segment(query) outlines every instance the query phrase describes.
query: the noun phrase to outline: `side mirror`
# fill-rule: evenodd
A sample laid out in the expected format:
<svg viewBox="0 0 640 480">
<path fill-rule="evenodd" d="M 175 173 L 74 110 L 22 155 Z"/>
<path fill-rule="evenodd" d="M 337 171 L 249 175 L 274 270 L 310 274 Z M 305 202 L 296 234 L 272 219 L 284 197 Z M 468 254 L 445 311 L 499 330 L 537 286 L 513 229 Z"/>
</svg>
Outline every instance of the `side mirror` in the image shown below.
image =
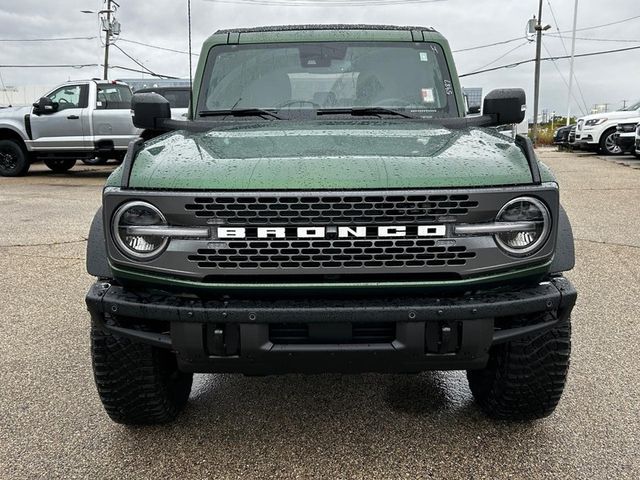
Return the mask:
<svg viewBox="0 0 640 480">
<path fill-rule="evenodd" d="M 53 102 L 49 97 L 43 97 L 33 104 L 34 109 L 33 114 L 48 114 L 56 112 L 60 106 L 57 102 Z"/>
<path fill-rule="evenodd" d="M 495 126 L 510 124 L 519 124 L 524 120 L 526 112 L 526 96 L 523 89 L 499 89 L 491 91 L 485 98 L 483 105 L 483 112 L 485 116 L 489 115 L 496 119 L 491 123 Z"/>
<path fill-rule="evenodd" d="M 154 93 L 139 93 L 133 95 L 131 104 L 133 113 L 133 123 L 135 127 L 143 129 L 154 130 L 162 129 L 162 122 L 171 118 L 170 104 L 165 98 L 158 94 Z"/>
</svg>

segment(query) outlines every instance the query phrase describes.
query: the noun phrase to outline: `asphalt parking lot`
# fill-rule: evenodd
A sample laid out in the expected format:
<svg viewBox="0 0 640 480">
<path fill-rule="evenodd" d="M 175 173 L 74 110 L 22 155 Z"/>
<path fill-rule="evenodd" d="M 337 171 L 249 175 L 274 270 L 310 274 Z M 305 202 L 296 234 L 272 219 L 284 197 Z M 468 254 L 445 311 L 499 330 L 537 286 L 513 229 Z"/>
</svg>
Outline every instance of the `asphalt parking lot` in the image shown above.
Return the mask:
<svg viewBox="0 0 640 480">
<path fill-rule="evenodd" d="M 67 478 L 595 478 L 640 478 L 640 170 L 589 154 L 561 153 L 548 149 L 539 153 L 560 179 L 563 202 L 573 222 L 578 266 L 569 275 L 580 293 L 574 313 L 572 365 L 566 392 L 556 414 L 542 421 L 522 424 L 499 423 L 485 418 L 474 405 L 463 372 L 429 373 L 418 376 L 384 375 L 336 375 L 251 378 L 227 375 L 197 376 L 188 407 L 173 425 L 149 428 L 128 428 L 112 423 L 102 409 L 94 388 L 89 355 L 88 318 L 83 297 L 92 280 L 84 271 L 84 251 L 89 224 L 100 202 L 101 186 L 111 168 L 78 166 L 67 175 L 55 175 L 38 165 L 27 178 L 0 178 L 0 450 L 0 479 Z"/>
</svg>

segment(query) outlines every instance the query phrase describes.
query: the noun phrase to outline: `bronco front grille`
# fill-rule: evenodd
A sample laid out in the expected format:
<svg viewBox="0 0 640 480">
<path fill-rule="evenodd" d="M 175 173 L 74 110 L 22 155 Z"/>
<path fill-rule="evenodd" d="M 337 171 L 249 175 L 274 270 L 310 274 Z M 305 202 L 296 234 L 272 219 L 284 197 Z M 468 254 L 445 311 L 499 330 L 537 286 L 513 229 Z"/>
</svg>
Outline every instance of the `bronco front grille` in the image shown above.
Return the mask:
<svg viewBox="0 0 640 480">
<path fill-rule="evenodd" d="M 400 224 L 435 221 L 441 217 L 458 217 L 466 215 L 479 206 L 479 202 L 464 194 L 445 194 L 425 195 L 419 194 L 397 195 L 344 195 L 330 194 L 319 196 L 275 196 L 263 195 L 255 197 L 239 196 L 194 197 L 184 205 L 185 210 L 202 219 L 213 218 L 230 225 L 260 225 L 264 226 L 290 224 L 300 225 L 337 224 Z"/>
<path fill-rule="evenodd" d="M 546 260 L 553 254 L 553 241 L 531 257 L 519 258 L 509 256 L 498 248 L 492 235 L 455 234 L 455 226 L 493 222 L 502 207 L 516 196 L 533 195 L 545 202 L 553 212 L 557 210 L 557 189 L 553 186 L 543 187 L 520 186 L 487 188 L 394 190 L 310 191 L 198 191 L 110 192 L 105 197 L 105 219 L 108 223 L 122 203 L 131 200 L 147 201 L 163 212 L 169 226 L 206 228 L 210 235 L 196 238 L 172 238 L 166 250 L 156 258 L 143 262 L 132 260 L 122 254 L 108 235 L 110 257 L 115 265 L 214 284 L 268 284 L 318 282 L 327 283 L 335 282 L 438 281 L 462 279 L 496 271 L 503 271 Z M 301 233 L 318 229 L 317 236 Z M 424 228 L 439 228 L 438 232 L 425 232 Z"/>
<path fill-rule="evenodd" d="M 307 240 L 233 241 L 223 248 L 215 249 L 199 249 L 196 255 L 189 255 L 188 260 L 205 269 L 283 269 L 397 267 L 465 266 L 467 260 L 475 257 L 477 253 L 467 250 L 466 246 L 438 246 L 434 240 L 416 239 L 394 239 L 350 240 Z"/>
</svg>

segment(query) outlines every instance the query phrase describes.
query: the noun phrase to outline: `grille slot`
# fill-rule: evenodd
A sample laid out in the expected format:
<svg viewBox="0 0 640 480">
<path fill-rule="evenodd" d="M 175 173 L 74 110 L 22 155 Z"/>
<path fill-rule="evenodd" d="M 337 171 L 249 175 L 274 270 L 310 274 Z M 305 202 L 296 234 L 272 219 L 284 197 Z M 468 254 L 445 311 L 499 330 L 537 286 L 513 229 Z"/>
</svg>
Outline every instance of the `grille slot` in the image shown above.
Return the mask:
<svg viewBox="0 0 640 480">
<path fill-rule="evenodd" d="M 350 195 L 304 196 L 279 196 L 237 197 L 231 196 L 209 197 L 194 197 L 183 208 L 197 218 L 217 218 L 230 225 L 259 225 L 264 226 L 277 225 L 368 224 L 406 224 L 437 221 L 441 217 L 457 217 L 466 215 L 479 206 L 479 202 L 464 194 L 447 194 L 429 195 L 412 194 L 408 195 Z"/>
<path fill-rule="evenodd" d="M 188 255 L 188 261 L 196 264 L 203 269 L 248 269 L 324 269 L 400 267 L 423 267 L 464 266 L 468 260 L 476 257 L 476 253 L 461 245 L 447 246 L 438 246 L 434 240 L 415 238 L 387 239 L 293 240 L 282 239 L 265 241 L 229 241 L 223 248 L 213 249 L 198 249 L 196 255 Z"/>
<path fill-rule="evenodd" d="M 396 325 L 392 322 L 352 322 L 354 323 L 322 324 L 290 323 L 274 323 L 269 325 L 269 340 L 275 344 L 368 344 L 391 343 L 396 339 Z"/>
</svg>

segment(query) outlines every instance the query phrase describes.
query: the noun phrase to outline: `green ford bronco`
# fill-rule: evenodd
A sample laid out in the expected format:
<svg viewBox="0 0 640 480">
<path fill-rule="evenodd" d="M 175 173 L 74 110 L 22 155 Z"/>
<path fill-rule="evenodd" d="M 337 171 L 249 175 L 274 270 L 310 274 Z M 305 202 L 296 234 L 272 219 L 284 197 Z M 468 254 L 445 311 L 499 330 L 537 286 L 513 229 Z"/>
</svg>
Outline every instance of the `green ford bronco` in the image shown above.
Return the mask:
<svg viewBox="0 0 640 480">
<path fill-rule="evenodd" d="M 577 292 L 562 273 L 574 267 L 574 248 L 570 223 L 559 202 L 558 184 L 549 169 L 538 161 L 528 138 L 501 136 L 495 127 L 523 121 L 526 101 L 522 89 L 495 90 L 486 96 L 482 114 L 468 115 L 448 41 L 431 28 L 393 26 L 313 25 L 224 30 L 205 41 L 195 76 L 189 118 L 173 121 L 167 101 L 153 92 L 133 96 L 134 124 L 146 130 L 145 138 L 132 143 L 123 164 L 107 179 L 101 209 L 93 220 L 88 246 L 88 272 L 98 278 L 85 298 L 91 315 L 92 358 L 98 393 L 110 418 L 123 424 L 152 424 L 173 420 L 188 401 L 194 373 L 240 373 L 248 375 L 337 372 L 419 373 L 428 370 L 466 370 L 470 389 L 480 408 L 494 418 L 519 420 L 545 417 L 555 410 L 564 388 L 570 357 L 570 316 Z"/>
</svg>

